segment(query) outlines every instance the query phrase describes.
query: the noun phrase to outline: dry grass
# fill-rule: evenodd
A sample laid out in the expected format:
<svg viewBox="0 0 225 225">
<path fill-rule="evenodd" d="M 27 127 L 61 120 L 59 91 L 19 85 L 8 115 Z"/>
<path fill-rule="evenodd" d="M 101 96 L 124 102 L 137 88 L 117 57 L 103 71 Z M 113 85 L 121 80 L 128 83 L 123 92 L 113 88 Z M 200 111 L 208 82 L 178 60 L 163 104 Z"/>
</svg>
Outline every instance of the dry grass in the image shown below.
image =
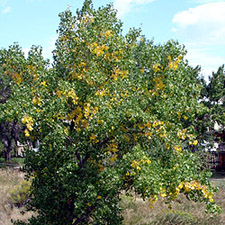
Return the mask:
<svg viewBox="0 0 225 225">
<path fill-rule="evenodd" d="M 122 207 L 124 208 L 123 212 L 124 220 L 124 225 L 153 225 L 151 224 L 160 225 L 179 225 L 221 225 L 225 224 L 225 179 L 212 180 L 214 185 L 218 186 L 220 189 L 216 194 L 214 198 L 216 200 L 217 204 L 222 206 L 222 214 L 213 216 L 205 213 L 205 207 L 204 203 L 197 203 L 189 201 L 183 196 L 181 195 L 176 201 L 171 204 L 172 208 L 173 209 L 169 209 L 167 205 L 161 200 L 154 204 L 154 206 L 152 210 L 148 201 L 145 202 L 138 198 L 130 197 L 124 197 Z"/>
<path fill-rule="evenodd" d="M 224 224 L 225 218 L 225 176 L 224 178 L 214 179 L 213 178 L 212 183 L 220 188 L 219 192 L 215 196 L 214 198 L 218 204 L 222 206 L 222 214 L 212 217 L 211 215 L 205 214 L 205 205 L 201 203 L 196 203 L 188 201 L 184 196 L 180 196 L 180 197 L 176 202 L 172 203 L 172 209 L 169 209 L 167 205 L 161 200 L 154 204 L 154 208 L 152 210 L 149 203 L 143 201 L 139 198 L 123 196 L 123 201 L 122 208 L 123 206 L 124 225 L 174 225 L 220 225 Z M 8 225 L 12 224 L 10 219 L 17 220 L 22 220 L 26 221 L 32 214 L 27 212 L 25 215 L 21 215 L 20 211 L 23 210 L 12 206 L 9 202 L 9 191 L 14 187 L 23 181 L 24 174 L 18 170 L 6 169 L 0 169 L 0 225 Z"/>
<path fill-rule="evenodd" d="M 9 191 L 16 185 L 23 181 L 23 177 L 24 177 L 23 173 L 18 170 L 8 169 L 0 169 L 0 225 L 8 225 L 12 224 L 10 219 L 16 220 L 18 219 L 26 221 L 31 215 L 30 213 L 26 213 L 25 215 L 21 215 L 20 211 L 22 211 L 22 208 L 17 208 L 12 206 L 9 202 Z"/>
</svg>

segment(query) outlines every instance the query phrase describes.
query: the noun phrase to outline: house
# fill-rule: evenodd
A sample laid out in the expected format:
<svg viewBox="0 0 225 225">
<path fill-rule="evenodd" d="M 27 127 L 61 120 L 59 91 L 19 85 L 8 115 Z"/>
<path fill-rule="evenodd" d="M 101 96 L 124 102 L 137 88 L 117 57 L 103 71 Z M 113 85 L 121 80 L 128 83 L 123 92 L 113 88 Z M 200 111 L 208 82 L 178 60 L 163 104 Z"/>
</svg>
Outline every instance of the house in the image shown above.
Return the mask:
<svg viewBox="0 0 225 225">
<path fill-rule="evenodd" d="M 16 149 L 17 153 L 16 152 L 17 156 L 22 157 L 23 157 L 23 152 L 25 147 L 28 146 L 29 146 L 29 149 L 30 147 L 33 151 L 38 152 L 40 146 L 40 142 L 38 140 L 35 144 L 36 147 L 33 146 L 35 145 L 30 142 L 27 142 L 27 144 L 21 144 L 18 140 L 17 142 L 17 151 Z"/>
<path fill-rule="evenodd" d="M 20 157 L 23 157 L 23 153 L 22 153 L 24 149 L 25 145 L 20 143 L 18 140 L 17 142 L 16 155 Z"/>
</svg>

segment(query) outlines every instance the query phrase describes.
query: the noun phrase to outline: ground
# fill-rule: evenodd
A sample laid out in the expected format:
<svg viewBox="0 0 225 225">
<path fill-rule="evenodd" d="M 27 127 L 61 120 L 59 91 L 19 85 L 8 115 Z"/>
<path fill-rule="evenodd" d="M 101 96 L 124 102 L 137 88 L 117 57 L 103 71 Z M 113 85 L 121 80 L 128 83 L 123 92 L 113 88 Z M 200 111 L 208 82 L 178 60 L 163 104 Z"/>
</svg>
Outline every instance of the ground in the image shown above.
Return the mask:
<svg viewBox="0 0 225 225">
<path fill-rule="evenodd" d="M 124 220 L 124 225 L 149 225 L 153 224 L 158 225 L 166 224 L 187 225 L 220 225 L 224 224 L 225 218 L 225 178 L 224 174 L 218 174 L 211 179 L 212 183 L 220 188 L 214 199 L 215 199 L 217 203 L 223 207 L 222 214 L 213 216 L 208 214 L 204 214 L 205 206 L 203 203 L 194 203 L 189 201 L 181 195 L 175 202 L 171 204 L 172 209 L 167 206 L 161 198 L 154 206 L 152 210 L 148 201 L 144 202 L 133 193 L 129 196 L 123 195 L 122 198 L 123 199 L 122 204 Z M 0 207 L 0 225 L 11 225 L 11 219 L 16 220 L 21 219 L 26 221 L 32 214 L 27 212 L 24 216 L 19 213 L 24 209 L 22 208 L 18 208 L 12 205 L 10 201 L 10 191 L 23 181 L 25 175 L 18 169 L 0 169 L 0 200 L 1 198 Z"/>
</svg>

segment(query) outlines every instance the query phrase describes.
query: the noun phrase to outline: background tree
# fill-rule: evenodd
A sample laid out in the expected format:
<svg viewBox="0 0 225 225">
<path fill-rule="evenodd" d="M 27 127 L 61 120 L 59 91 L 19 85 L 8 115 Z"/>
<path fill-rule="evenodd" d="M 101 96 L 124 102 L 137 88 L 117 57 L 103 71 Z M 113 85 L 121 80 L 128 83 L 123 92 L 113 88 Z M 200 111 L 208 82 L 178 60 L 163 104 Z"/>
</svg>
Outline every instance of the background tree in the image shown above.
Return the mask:
<svg viewBox="0 0 225 225">
<path fill-rule="evenodd" d="M 19 77 L 19 72 L 21 72 L 21 67 L 20 63 L 21 63 L 25 60 L 24 55 L 19 46 L 16 44 L 12 46 L 7 50 L 0 50 L 0 104 L 1 112 L 5 112 L 0 120 L 0 139 L 4 147 L 3 150 L 3 155 L 8 163 L 11 159 L 11 153 L 16 147 L 19 139 L 19 135 L 23 129 L 22 123 L 18 121 L 17 117 L 11 116 L 7 118 L 8 111 L 6 106 L 12 94 L 13 96 L 12 89 L 12 85 L 15 85 L 13 79 L 18 83 L 20 82 Z M 11 65 L 8 67 L 9 63 Z"/>
<path fill-rule="evenodd" d="M 199 100 L 204 104 L 205 110 L 201 114 L 196 117 L 195 126 L 196 131 L 198 134 L 198 139 L 200 143 L 199 150 L 203 150 L 208 149 L 210 152 L 213 148 L 215 152 L 215 142 L 221 144 L 225 141 L 224 124 L 224 112 L 225 108 L 224 107 L 225 85 L 224 66 L 220 66 L 217 72 L 213 72 L 211 77 L 209 79 L 209 83 L 206 83 L 204 79 L 202 79 L 202 90 L 201 95 Z M 207 161 L 211 157 L 207 157 Z"/>
<path fill-rule="evenodd" d="M 4 113 L 10 118 L 15 114 L 22 122 L 26 128 L 24 132 L 26 138 L 33 140 L 40 140 L 40 147 L 37 153 L 31 150 L 27 149 L 24 169 L 28 176 L 32 176 L 31 197 L 27 207 L 37 212 L 37 216 L 30 219 L 29 224 L 63 225 L 68 224 L 121 224 L 120 201 L 120 194 L 124 191 L 134 191 L 152 204 L 161 196 L 168 202 L 175 200 L 180 193 L 184 193 L 189 199 L 204 201 L 211 212 L 219 210 L 213 199 L 214 190 L 208 180 L 209 174 L 199 169 L 200 165 L 198 156 L 185 149 L 188 145 L 197 146 L 196 133 L 192 122 L 205 106 L 198 102 L 202 86 L 197 78 L 198 71 L 189 66 L 183 59 L 186 52 L 184 47 L 171 40 L 164 45 L 156 45 L 151 41 L 146 40 L 139 30 L 131 29 L 126 36 L 122 36 L 122 23 L 117 20 L 115 11 L 110 4 L 95 11 L 90 1 L 85 1 L 82 10 L 78 10 L 75 17 L 69 9 L 60 14 L 60 22 L 56 47 L 53 54 L 54 60 L 52 67 L 43 59 L 40 48 L 32 47 L 28 59 L 20 64 L 21 73 L 14 80 L 17 84 L 13 90 L 13 94 L 5 106 Z"/>
<path fill-rule="evenodd" d="M 209 84 L 204 86 L 206 87 L 205 103 L 210 110 L 211 119 L 210 117 L 211 123 L 210 130 L 214 130 L 211 128 L 215 126 L 216 121 L 221 127 L 222 128 L 221 132 L 223 132 L 224 125 L 225 105 L 225 98 L 224 100 L 225 94 L 225 78 L 224 65 L 220 67 L 219 68 L 217 72 L 213 72 L 212 77 L 209 78 Z M 224 133 L 222 139 L 225 140 L 225 138 Z"/>
</svg>

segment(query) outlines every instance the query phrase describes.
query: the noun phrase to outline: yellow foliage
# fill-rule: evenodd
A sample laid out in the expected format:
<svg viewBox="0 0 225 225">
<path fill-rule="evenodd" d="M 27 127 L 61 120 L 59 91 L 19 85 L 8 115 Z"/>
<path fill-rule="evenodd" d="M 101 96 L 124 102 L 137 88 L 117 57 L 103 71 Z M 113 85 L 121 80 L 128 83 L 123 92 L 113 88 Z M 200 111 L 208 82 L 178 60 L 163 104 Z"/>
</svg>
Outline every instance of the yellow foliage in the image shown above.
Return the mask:
<svg viewBox="0 0 225 225">
<path fill-rule="evenodd" d="M 158 63 L 156 64 L 154 64 L 153 67 L 154 72 L 156 73 L 162 69 L 162 66 Z"/>
<path fill-rule="evenodd" d="M 154 79 L 155 85 L 155 90 L 162 90 L 165 86 L 162 80 L 162 77 L 158 77 Z"/>
<path fill-rule="evenodd" d="M 93 143 L 98 143 L 99 141 L 94 133 L 92 133 L 90 137 L 90 142 Z"/>
<path fill-rule="evenodd" d="M 42 85 L 46 87 L 47 87 L 47 85 L 46 81 L 42 81 L 44 82 L 41 82 L 41 86 Z"/>
<path fill-rule="evenodd" d="M 180 146 L 173 146 L 174 150 L 178 152 L 179 154 L 182 150 L 182 148 Z"/>
</svg>

